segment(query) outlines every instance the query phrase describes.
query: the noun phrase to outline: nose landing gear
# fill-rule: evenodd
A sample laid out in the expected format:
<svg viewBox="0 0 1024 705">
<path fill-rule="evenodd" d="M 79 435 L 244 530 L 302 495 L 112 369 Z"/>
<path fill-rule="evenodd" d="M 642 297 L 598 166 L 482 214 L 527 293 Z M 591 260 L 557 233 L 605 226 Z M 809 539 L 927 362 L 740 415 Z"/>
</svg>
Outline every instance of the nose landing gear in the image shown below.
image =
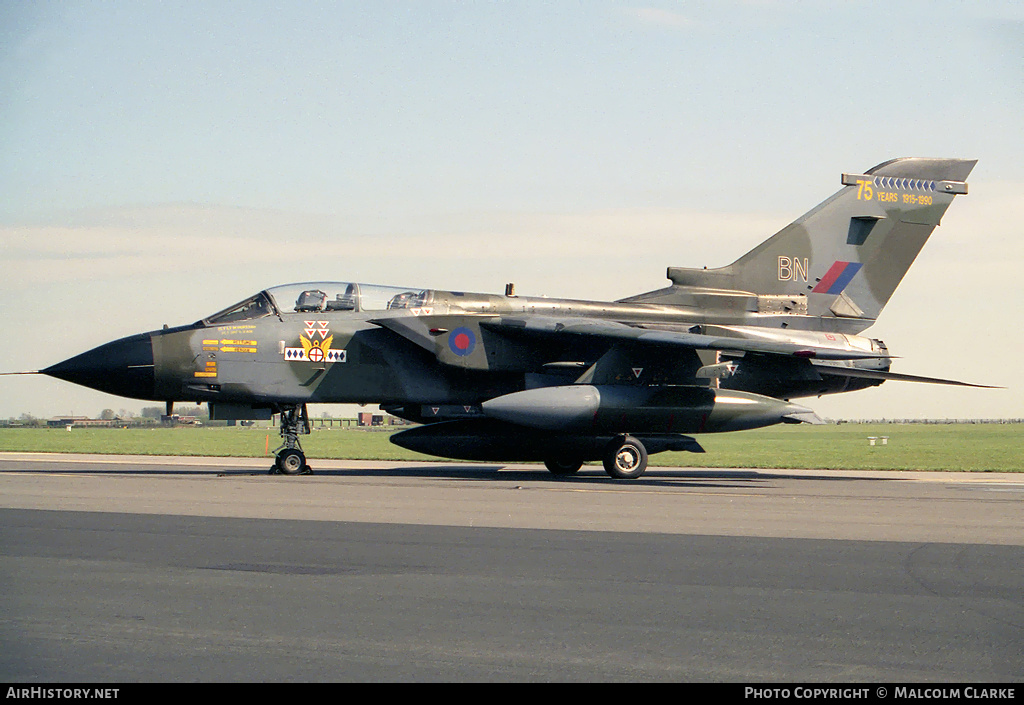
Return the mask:
<svg viewBox="0 0 1024 705">
<path fill-rule="evenodd" d="M 281 446 L 275 450 L 276 460 L 269 473 L 290 475 L 312 474 L 312 470 L 307 463 L 298 438 L 299 434 L 310 434 L 310 427 L 306 405 L 282 405 L 280 412 L 281 425 L 280 434 L 284 440 Z"/>
</svg>

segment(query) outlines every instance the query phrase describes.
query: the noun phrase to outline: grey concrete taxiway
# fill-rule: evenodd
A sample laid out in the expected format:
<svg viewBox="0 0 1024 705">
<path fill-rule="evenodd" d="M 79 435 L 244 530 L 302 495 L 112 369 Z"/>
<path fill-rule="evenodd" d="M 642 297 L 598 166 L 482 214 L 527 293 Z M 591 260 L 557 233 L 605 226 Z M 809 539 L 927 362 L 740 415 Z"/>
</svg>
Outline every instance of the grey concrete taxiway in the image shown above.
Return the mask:
<svg viewBox="0 0 1024 705">
<path fill-rule="evenodd" d="M 1024 477 L 998 474 L 652 469 L 637 482 L 611 481 L 599 467 L 586 467 L 576 478 L 557 479 L 537 465 L 317 461 L 312 477 L 269 476 L 267 460 L 0 454 L 0 678 L 6 681 L 565 681 L 1020 681 L 1024 659 Z"/>
</svg>

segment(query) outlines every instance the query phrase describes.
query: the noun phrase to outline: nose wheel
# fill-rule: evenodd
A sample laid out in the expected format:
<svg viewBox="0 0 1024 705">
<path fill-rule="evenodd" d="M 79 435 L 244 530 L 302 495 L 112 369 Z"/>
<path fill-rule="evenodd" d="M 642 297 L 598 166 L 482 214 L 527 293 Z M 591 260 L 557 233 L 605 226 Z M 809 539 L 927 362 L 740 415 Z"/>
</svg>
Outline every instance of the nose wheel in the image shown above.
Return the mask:
<svg viewBox="0 0 1024 705">
<path fill-rule="evenodd" d="M 304 453 L 298 449 L 285 449 L 278 453 L 275 462 L 274 468 L 278 474 L 292 475 L 305 474 L 312 474 L 310 467 L 306 464 Z"/>
<path fill-rule="evenodd" d="M 299 434 L 310 434 L 310 427 L 306 405 L 283 406 L 280 412 L 281 425 L 280 434 L 284 440 L 282 445 L 275 450 L 276 457 L 274 465 L 270 468 L 270 474 L 298 475 L 307 474 L 312 474 L 312 470 L 307 463 L 298 438 Z"/>
</svg>

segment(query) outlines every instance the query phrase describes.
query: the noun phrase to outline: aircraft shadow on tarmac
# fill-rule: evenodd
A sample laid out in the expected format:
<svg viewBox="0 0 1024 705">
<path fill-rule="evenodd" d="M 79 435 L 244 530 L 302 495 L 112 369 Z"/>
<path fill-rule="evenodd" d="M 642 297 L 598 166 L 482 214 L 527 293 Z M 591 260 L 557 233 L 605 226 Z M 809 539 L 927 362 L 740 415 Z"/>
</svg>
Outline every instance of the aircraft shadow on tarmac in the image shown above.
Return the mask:
<svg viewBox="0 0 1024 705">
<path fill-rule="evenodd" d="M 515 465 L 438 464 L 434 466 L 414 465 L 392 468 L 325 469 L 313 471 L 320 476 L 383 478 L 432 478 L 444 480 L 503 481 L 548 481 L 554 486 L 600 485 L 607 488 L 654 487 L 676 487 L 727 488 L 763 486 L 770 482 L 787 479 L 806 480 L 850 481 L 878 480 L 874 478 L 831 475 L 794 475 L 784 470 L 691 469 L 662 467 L 648 469 L 642 477 L 632 480 L 621 480 L 610 478 L 598 464 L 583 467 L 578 474 L 567 476 L 554 476 L 544 468 L 530 469 Z"/>
<path fill-rule="evenodd" d="M 404 478 L 434 479 L 444 481 L 545 482 L 554 487 L 600 486 L 607 489 L 616 488 L 625 489 L 641 487 L 676 487 L 691 486 L 707 488 L 712 487 L 737 487 L 736 483 L 747 484 L 762 484 L 775 478 L 753 471 L 692 471 L 670 468 L 649 469 L 641 478 L 628 481 L 611 479 L 599 465 L 586 466 L 577 474 L 569 476 L 554 476 L 544 468 L 530 469 L 517 465 L 505 466 L 499 465 L 439 464 L 435 466 L 414 465 L 388 468 L 329 469 L 315 470 L 316 475 L 323 476 L 371 478 L 375 479 Z"/>
<path fill-rule="evenodd" d="M 631 487 L 681 487 L 720 488 L 757 487 L 779 480 L 837 481 L 842 482 L 893 480 L 899 479 L 828 474 L 827 470 L 812 474 L 792 474 L 786 470 L 698 469 L 659 467 L 651 468 L 640 478 L 626 481 L 609 478 L 599 464 L 584 466 L 578 474 L 567 476 L 556 476 L 541 467 L 531 468 L 517 465 L 452 463 L 438 463 L 433 465 L 415 464 L 394 467 L 320 468 L 305 476 L 278 476 L 282 482 L 301 482 L 307 478 L 368 478 L 385 480 L 391 478 L 414 478 L 453 481 L 516 481 L 529 482 L 546 481 L 555 486 L 599 486 L 627 489 Z M 175 477 L 182 478 L 212 476 L 224 478 L 264 477 L 269 475 L 269 469 L 202 464 L 161 464 L 157 461 L 152 464 L 108 463 L 66 464 L 11 463 L 0 470 L 8 473 L 29 472 L 39 474 L 97 476 Z"/>
</svg>

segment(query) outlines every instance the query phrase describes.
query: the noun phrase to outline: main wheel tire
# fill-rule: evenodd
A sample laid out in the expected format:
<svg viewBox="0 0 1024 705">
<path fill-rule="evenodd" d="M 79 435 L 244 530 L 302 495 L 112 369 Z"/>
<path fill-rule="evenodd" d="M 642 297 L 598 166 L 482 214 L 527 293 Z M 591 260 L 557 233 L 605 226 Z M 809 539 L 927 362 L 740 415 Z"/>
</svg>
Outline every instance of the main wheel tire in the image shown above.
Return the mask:
<svg viewBox="0 0 1024 705">
<path fill-rule="evenodd" d="M 637 439 L 629 435 L 615 439 L 606 450 L 603 462 L 607 474 L 616 479 L 634 479 L 640 477 L 647 468 L 648 456 L 645 446 Z"/>
<path fill-rule="evenodd" d="M 557 476 L 568 476 L 577 473 L 582 466 L 582 461 L 563 459 L 548 459 L 543 462 L 547 469 L 553 474 Z"/>
<path fill-rule="evenodd" d="M 306 470 L 305 456 L 302 452 L 296 449 L 286 449 L 277 455 L 276 465 L 281 474 L 290 475 L 294 475 L 303 474 Z"/>
</svg>

